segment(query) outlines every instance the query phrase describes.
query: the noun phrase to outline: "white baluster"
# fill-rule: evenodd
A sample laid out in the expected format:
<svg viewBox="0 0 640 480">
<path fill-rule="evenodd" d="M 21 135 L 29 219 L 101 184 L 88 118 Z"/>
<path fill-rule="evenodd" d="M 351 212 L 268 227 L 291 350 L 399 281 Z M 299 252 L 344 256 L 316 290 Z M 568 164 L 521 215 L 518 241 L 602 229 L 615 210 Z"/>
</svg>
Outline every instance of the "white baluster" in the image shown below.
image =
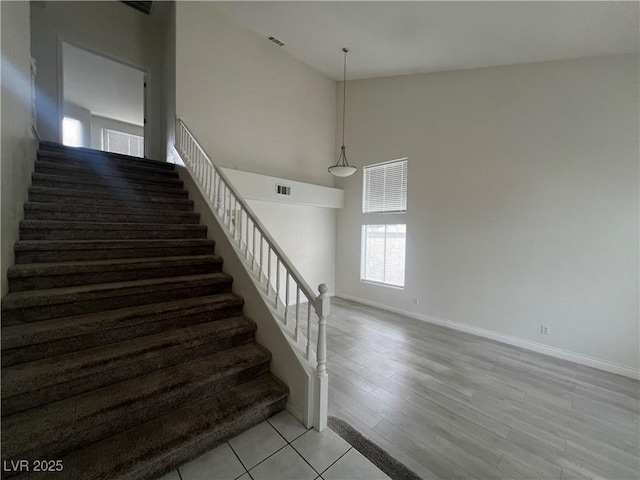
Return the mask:
<svg viewBox="0 0 640 480">
<path fill-rule="evenodd" d="M 275 300 L 275 304 L 276 310 L 278 309 L 278 305 L 280 286 L 280 260 L 278 256 L 276 254 L 276 285 Z"/>
<path fill-rule="evenodd" d="M 298 342 L 299 338 L 299 317 L 300 295 L 300 289 L 298 285 L 296 283 L 296 297 L 295 318 L 295 339 L 296 343 Z"/>
<path fill-rule="evenodd" d="M 267 241 L 267 279 L 266 292 L 268 298 L 270 292 L 271 278 L 271 247 L 269 243 Z"/>
<path fill-rule="evenodd" d="M 312 316 L 311 314 L 312 300 L 307 297 L 308 304 L 307 315 L 307 331 L 306 358 L 309 362 L 311 358 L 311 322 Z"/>
<path fill-rule="evenodd" d="M 285 293 L 285 301 L 284 322 L 286 326 L 288 323 L 289 300 L 289 281 L 290 277 L 289 272 L 285 267 L 286 278 L 285 285 L 286 290 Z"/>
<path fill-rule="evenodd" d="M 327 425 L 328 401 L 328 376 L 326 368 L 326 325 L 330 307 L 330 299 L 327 294 L 328 288 L 326 284 L 320 284 L 318 288 L 320 293 L 316 301 L 316 313 L 319 317 L 317 346 L 316 391 L 316 397 L 314 427 L 317 431 L 321 431 L 325 429 Z"/>
<path fill-rule="evenodd" d="M 256 255 L 256 227 L 255 223 L 253 223 L 252 236 L 252 243 L 251 247 L 252 253 L 251 267 L 252 271 L 255 267 Z"/>
<path fill-rule="evenodd" d="M 263 242 L 264 238 L 262 233 L 263 232 L 259 231 L 260 235 L 259 244 L 259 273 L 258 278 L 260 283 L 262 282 L 263 270 Z"/>
</svg>

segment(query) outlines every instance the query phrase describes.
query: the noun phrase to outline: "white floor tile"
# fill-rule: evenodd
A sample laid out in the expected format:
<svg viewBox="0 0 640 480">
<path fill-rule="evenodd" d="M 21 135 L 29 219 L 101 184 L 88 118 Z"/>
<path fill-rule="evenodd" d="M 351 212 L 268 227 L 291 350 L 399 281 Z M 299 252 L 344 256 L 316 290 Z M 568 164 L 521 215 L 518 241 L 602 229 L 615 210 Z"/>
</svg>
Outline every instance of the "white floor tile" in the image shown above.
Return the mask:
<svg viewBox="0 0 640 480">
<path fill-rule="evenodd" d="M 269 423 L 289 442 L 291 442 L 307 431 L 306 427 L 298 420 L 285 410 L 268 419 Z"/>
<path fill-rule="evenodd" d="M 166 474 L 158 480 L 180 480 L 180 478 L 177 469 Z"/>
<path fill-rule="evenodd" d="M 386 480 L 390 478 L 380 470 L 372 463 L 362 455 L 356 449 L 352 449 L 328 469 L 322 473 L 322 477 L 326 480 Z"/>
<path fill-rule="evenodd" d="M 250 473 L 254 480 L 314 480 L 318 475 L 298 454 L 291 446 L 287 446 L 251 470 Z"/>
<path fill-rule="evenodd" d="M 330 429 L 327 428 L 321 432 L 314 430 L 310 430 L 290 444 L 307 460 L 314 469 L 320 473 L 326 469 L 350 448 L 350 445 L 343 439 Z"/>
<path fill-rule="evenodd" d="M 232 450 L 228 443 L 225 443 L 213 450 L 180 467 L 179 470 L 183 480 L 234 480 L 246 471 Z"/>
<path fill-rule="evenodd" d="M 287 444 L 286 442 L 270 424 L 265 421 L 229 441 L 231 446 L 246 468 L 249 470 L 263 460 Z"/>
</svg>

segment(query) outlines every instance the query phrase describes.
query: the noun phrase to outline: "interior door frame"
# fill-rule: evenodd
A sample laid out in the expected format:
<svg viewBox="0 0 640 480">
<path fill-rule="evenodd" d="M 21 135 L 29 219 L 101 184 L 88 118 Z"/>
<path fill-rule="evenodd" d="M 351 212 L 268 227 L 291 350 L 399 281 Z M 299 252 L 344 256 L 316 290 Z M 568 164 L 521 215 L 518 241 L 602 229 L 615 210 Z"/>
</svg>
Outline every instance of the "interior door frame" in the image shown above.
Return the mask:
<svg viewBox="0 0 640 480">
<path fill-rule="evenodd" d="M 148 99 L 147 92 L 150 76 L 148 68 L 139 65 L 110 54 L 76 42 L 64 36 L 57 34 L 57 54 L 56 58 L 57 68 L 57 114 L 58 136 L 58 143 L 62 144 L 63 138 L 62 126 L 64 115 L 64 44 L 66 44 L 92 54 L 121 64 L 139 71 L 143 73 L 143 142 L 144 158 L 148 157 L 149 128 L 147 118 L 148 108 L 147 103 Z"/>
</svg>

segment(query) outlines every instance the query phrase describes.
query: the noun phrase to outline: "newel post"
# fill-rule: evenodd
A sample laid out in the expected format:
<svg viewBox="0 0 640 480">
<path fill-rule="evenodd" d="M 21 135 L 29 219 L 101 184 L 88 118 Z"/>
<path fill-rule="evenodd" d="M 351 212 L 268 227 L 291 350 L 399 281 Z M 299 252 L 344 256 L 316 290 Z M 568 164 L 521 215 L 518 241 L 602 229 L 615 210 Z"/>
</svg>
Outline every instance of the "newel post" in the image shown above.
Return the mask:
<svg viewBox="0 0 640 480">
<path fill-rule="evenodd" d="M 315 394 L 315 409 L 314 428 L 318 431 L 322 431 L 327 425 L 328 403 L 328 376 L 326 368 L 326 324 L 330 309 L 330 299 L 327 294 L 328 288 L 326 284 L 320 284 L 318 288 L 320 293 L 316 301 L 315 311 L 319 318 L 318 328 L 317 351 L 316 385 Z"/>
</svg>

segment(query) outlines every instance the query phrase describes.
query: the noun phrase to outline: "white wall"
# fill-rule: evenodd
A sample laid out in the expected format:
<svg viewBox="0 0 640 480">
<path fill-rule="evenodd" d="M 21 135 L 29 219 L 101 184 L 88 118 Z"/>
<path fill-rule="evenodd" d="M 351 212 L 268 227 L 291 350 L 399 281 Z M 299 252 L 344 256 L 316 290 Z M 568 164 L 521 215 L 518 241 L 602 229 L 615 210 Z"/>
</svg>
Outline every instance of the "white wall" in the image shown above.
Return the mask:
<svg viewBox="0 0 640 480">
<path fill-rule="evenodd" d="M 176 95 L 176 34 L 175 5 L 175 1 L 168 1 L 163 3 L 167 9 L 167 18 L 165 36 L 165 41 L 163 71 L 164 100 L 165 136 L 165 144 L 167 161 L 175 163 L 173 146 L 175 138 Z"/>
<path fill-rule="evenodd" d="M 343 192 L 338 189 L 292 181 L 225 168 L 224 172 L 242 197 L 246 199 L 249 205 L 280 247 L 316 294 L 319 284 L 326 283 L 331 294 L 335 291 L 336 235 L 336 213 L 344 204 Z M 291 196 L 280 196 L 275 194 L 277 183 L 291 186 Z M 294 303 L 296 292 L 292 285 L 290 292 L 290 303 Z M 272 282 L 276 279 L 274 270 L 272 274 Z"/>
<path fill-rule="evenodd" d="M 49 1 L 45 2 L 32 2 L 31 17 L 31 32 L 32 54 L 37 61 L 38 71 L 36 82 L 37 90 L 38 128 L 44 140 L 58 141 L 59 126 L 57 122 L 59 88 L 58 73 L 60 57 L 59 40 L 64 41 L 118 60 L 147 71 L 147 116 L 148 156 L 159 159 L 165 159 L 165 135 L 163 85 L 164 18 L 144 15 L 119 2 L 104 2 Z M 162 2 L 157 2 L 153 10 L 163 10 Z"/>
<path fill-rule="evenodd" d="M 408 156 L 408 213 L 400 216 L 365 216 L 361 213 L 362 173 L 336 183 L 346 194 L 346 208 L 338 214 L 337 294 L 409 313 L 419 318 L 438 321 L 448 320 L 471 327 L 471 331 L 505 335 L 576 354 L 572 358 L 623 373 L 639 372 L 639 228 L 638 57 L 629 55 L 591 58 L 348 82 L 348 144 L 351 162 L 360 166 Z M 359 282 L 361 225 L 376 223 L 407 223 L 406 285 L 402 291 Z M 540 335 L 541 323 L 550 326 L 551 335 Z"/>
<path fill-rule="evenodd" d="M 266 39 L 239 25 L 206 2 L 176 2 L 176 109 L 211 156 L 222 166 L 322 185 L 333 185 L 333 179 L 325 169 L 334 162 L 335 106 L 335 83 L 305 64 L 295 59 Z"/>
<path fill-rule="evenodd" d="M 1 30 L 1 139 L 0 161 L 1 171 L 1 229 L 2 233 L 1 252 L 1 296 L 7 293 L 6 271 L 14 262 L 13 246 L 19 235 L 18 225 L 23 216 L 23 204 L 26 200 L 35 158 L 35 142 L 31 134 L 31 95 L 29 18 L 30 6 L 29 2 L 0 2 Z"/>
<path fill-rule="evenodd" d="M 103 117 L 98 115 L 91 115 L 91 148 L 96 149 L 102 149 L 102 129 L 109 129 L 127 133 L 139 136 L 144 136 L 144 128 L 141 126 L 123 122 L 110 118 Z"/>
</svg>

